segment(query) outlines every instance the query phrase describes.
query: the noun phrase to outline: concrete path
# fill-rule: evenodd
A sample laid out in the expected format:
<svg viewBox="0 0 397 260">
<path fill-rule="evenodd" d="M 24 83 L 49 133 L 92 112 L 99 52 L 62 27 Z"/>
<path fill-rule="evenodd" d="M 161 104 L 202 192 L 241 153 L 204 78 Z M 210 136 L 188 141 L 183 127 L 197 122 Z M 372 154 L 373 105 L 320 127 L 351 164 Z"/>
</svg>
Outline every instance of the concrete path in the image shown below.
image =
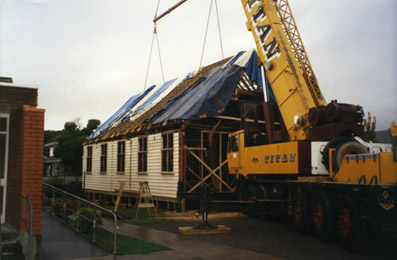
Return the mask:
<svg viewBox="0 0 397 260">
<path fill-rule="evenodd" d="M 47 211 L 42 211 L 41 230 L 42 237 L 41 250 L 41 260 L 65 260 L 88 257 L 106 256 L 110 254 L 100 247 L 92 243 L 65 225 L 54 217 Z"/>
<path fill-rule="evenodd" d="M 274 260 L 279 259 L 264 254 L 228 246 L 223 244 L 217 244 L 204 242 L 189 236 L 184 236 L 170 233 L 148 228 L 143 225 L 132 225 L 123 223 L 119 223 L 119 233 L 122 234 L 166 246 L 173 250 L 157 252 L 141 255 L 95 257 L 80 259 L 81 260 L 108 260 L 115 259 L 119 260 L 135 259 L 139 260 L 150 259 L 185 259 L 189 260 L 212 259 L 232 259 L 269 260 Z"/>
<path fill-rule="evenodd" d="M 132 225 L 123 223 L 119 223 L 119 233 L 146 241 L 156 243 L 171 248 L 172 250 L 143 254 L 116 256 L 111 255 L 103 249 L 89 241 L 62 223 L 45 210 L 42 214 L 42 235 L 41 260 L 67 260 L 71 259 L 88 260 L 126 260 L 135 259 L 139 260 L 152 259 L 185 259 L 189 260 L 212 259 L 226 259 L 275 260 L 279 259 L 263 254 L 233 247 L 222 244 L 203 242 L 191 236 L 184 236 L 149 228 L 144 225 Z"/>
</svg>

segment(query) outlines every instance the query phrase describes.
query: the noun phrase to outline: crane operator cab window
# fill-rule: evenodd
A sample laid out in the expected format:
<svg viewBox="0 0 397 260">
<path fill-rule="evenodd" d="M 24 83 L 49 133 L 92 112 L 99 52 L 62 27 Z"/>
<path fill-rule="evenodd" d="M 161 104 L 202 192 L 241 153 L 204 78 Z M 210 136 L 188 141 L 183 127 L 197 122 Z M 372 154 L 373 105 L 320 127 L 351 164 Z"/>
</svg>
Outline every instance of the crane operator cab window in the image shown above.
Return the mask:
<svg viewBox="0 0 397 260">
<path fill-rule="evenodd" d="M 267 143 L 266 135 L 262 131 L 264 127 L 263 123 L 261 125 L 259 121 L 263 122 L 264 119 L 262 105 L 257 102 L 243 102 L 241 105 L 241 124 L 240 128 L 244 130 L 244 146 L 247 147 L 263 145 Z"/>
<path fill-rule="evenodd" d="M 255 132 L 245 131 L 245 147 L 247 147 L 263 145 L 267 144 L 267 140 L 265 135 L 263 133 L 259 132 Z"/>
<path fill-rule="evenodd" d="M 253 103 L 244 101 L 241 105 L 241 129 L 250 130 L 254 130 L 258 128 L 258 124 L 257 122 L 259 114 L 259 108 L 257 103 Z"/>
<path fill-rule="evenodd" d="M 239 150 L 238 135 L 232 135 L 234 136 L 230 136 L 229 139 L 228 148 L 228 152 L 238 152 Z"/>
</svg>

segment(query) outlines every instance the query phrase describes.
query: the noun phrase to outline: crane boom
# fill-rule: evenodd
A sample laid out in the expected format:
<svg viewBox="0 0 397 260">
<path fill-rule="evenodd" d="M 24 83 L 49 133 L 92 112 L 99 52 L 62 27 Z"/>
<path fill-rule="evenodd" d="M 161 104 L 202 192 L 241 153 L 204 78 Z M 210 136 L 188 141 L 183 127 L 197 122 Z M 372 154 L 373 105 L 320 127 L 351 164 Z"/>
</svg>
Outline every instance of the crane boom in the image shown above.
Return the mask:
<svg viewBox="0 0 397 260">
<path fill-rule="evenodd" d="M 305 79 L 307 79 L 309 89 L 312 95 L 314 100 L 318 106 L 322 105 L 324 98 L 319 88 L 318 83 L 313 71 L 302 41 L 297 27 L 288 2 L 287 0 L 280 0 L 275 5 L 277 11 L 287 37 L 291 47 L 296 59 L 299 63 L 300 67 L 303 71 Z"/>
<path fill-rule="evenodd" d="M 310 125 L 308 119 L 309 110 L 314 107 L 327 105 L 320 90 L 315 76 L 312 69 L 287 1 L 257 0 L 241 0 L 248 20 L 247 25 L 248 30 L 251 31 L 254 37 L 257 51 L 263 65 L 265 65 L 267 75 L 271 84 L 276 100 L 291 140 L 302 140 L 306 139 L 306 130 Z M 296 116 L 301 117 L 298 123 L 294 119 Z"/>
</svg>

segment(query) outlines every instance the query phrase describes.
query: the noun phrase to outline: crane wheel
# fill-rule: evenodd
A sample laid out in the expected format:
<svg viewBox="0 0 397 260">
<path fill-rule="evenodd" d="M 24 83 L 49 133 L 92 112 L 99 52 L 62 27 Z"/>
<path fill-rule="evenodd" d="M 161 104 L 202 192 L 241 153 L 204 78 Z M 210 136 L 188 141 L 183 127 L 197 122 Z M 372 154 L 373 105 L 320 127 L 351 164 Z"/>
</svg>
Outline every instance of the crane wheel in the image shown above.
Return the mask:
<svg viewBox="0 0 397 260">
<path fill-rule="evenodd" d="M 266 188 L 265 189 L 265 185 L 261 184 L 259 185 L 258 186 L 258 199 L 264 200 L 269 198 L 268 192 Z"/>
<path fill-rule="evenodd" d="M 338 204 L 337 219 L 338 222 L 337 225 L 338 236 L 341 246 L 346 249 L 351 250 L 354 241 L 356 237 L 356 230 L 358 225 L 357 220 L 358 213 L 355 205 L 352 199 L 348 196 L 340 196 Z"/>
<path fill-rule="evenodd" d="M 247 185 L 246 194 L 247 201 L 255 202 L 258 198 L 258 190 L 259 192 L 257 185 L 253 183 Z M 261 216 L 259 214 L 255 207 L 252 206 L 247 208 L 246 213 L 247 214 L 252 217 L 254 217 L 256 218 Z"/>
<path fill-rule="evenodd" d="M 268 186 L 264 184 L 260 184 L 259 186 L 258 184 L 258 199 L 261 200 L 265 200 L 269 199 L 269 190 L 268 192 L 269 187 Z M 273 214 L 265 212 L 261 216 L 264 221 L 273 221 L 275 220 L 277 216 Z"/>
<path fill-rule="evenodd" d="M 241 201 L 246 201 L 247 199 L 247 188 L 245 184 L 244 183 L 240 183 L 238 187 L 238 199 Z"/>
<path fill-rule="evenodd" d="M 293 216 L 294 222 L 299 232 L 305 234 L 310 233 L 311 229 L 311 222 L 310 201 L 310 197 L 308 193 L 301 192 L 297 190 L 294 196 L 295 200 L 292 202 L 293 210 Z"/>
<path fill-rule="evenodd" d="M 359 241 L 361 236 L 360 233 L 360 229 L 359 222 L 358 218 L 359 214 L 357 207 L 353 201 L 350 196 L 343 195 L 338 198 L 337 222 L 337 226 L 338 238 L 341 245 L 344 249 L 349 250 L 354 249 L 354 244 Z"/>
<path fill-rule="evenodd" d="M 254 184 L 249 184 L 247 187 L 246 191 L 246 195 L 247 201 L 256 201 L 258 196 L 258 190 L 256 185 Z"/>
<path fill-rule="evenodd" d="M 244 182 L 246 183 L 240 183 L 238 196 L 240 201 L 253 201 L 257 200 L 257 188 L 255 184 Z M 242 211 L 243 213 L 248 215 L 252 217 L 257 217 L 257 214 L 254 207 L 252 205 L 248 204 L 247 205 Z"/>
<path fill-rule="evenodd" d="M 339 242 L 342 247 L 347 250 L 354 251 L 367 251 L 371 246 L 372 238 L 373 240 L 372 234 L 363 220 L 364 218 L 360 214 L 359 208 L 351 197 L 347 195 L 341 195 L 338 199 L 338 205 L 336 217 L 337 223 L 337 231 Z"/>
<path fill-rule="evenodd" d="M 368 152 L 365 146 L 361 144 L 356 141 L 351 141 L 339 145 L 336 149 L 335 151 L 335 155 L 333 157 L 333 162 L 335 171 L 338 171 L 341 164 L 345 155 L 366 153 Z"/>
<path fill-rule="evenodd" d="M 333 241 L 335 239 L 336 235 L 335 229 L 336 225 L 335 220 L 336 219 L 335 215 L 335 211 L 334 200 L 328 196 L 319 192 L 313 194 L 312 206 L 313 214 L 313 231 L 315 235 L 319 237 L 322 241 L 329 242 Z"/>
<path fill-rule="evenodd" d="M 323 151 L 322 158 L 322 162 L 326 169 L 330 171 L 329 149 L 335 149 L 334 155 L 332 157 L 332 167 L 334 172 L 338 171 L 343 159 L 345 155 L 350 154 L 354 154 L 365 153 L 367 152 L 366 148 L 352 137 L 344 136 L 340 136 L 342 137 L 337 137 L 330 141 L 325 147 Z"/>
</svg>

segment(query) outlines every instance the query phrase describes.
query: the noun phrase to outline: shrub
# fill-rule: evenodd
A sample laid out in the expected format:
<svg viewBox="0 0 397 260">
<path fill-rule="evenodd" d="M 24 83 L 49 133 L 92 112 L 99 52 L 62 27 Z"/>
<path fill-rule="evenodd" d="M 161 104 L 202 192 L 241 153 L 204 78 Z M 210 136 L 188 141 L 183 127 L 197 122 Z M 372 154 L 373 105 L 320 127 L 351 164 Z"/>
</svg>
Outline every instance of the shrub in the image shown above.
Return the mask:
<svg viewBox="0 0 397 260">
<path fill-rule="evenodd" d="M 96 225 L 102 225 L 103 223 L 102 212 L 99 210 L 95 210 L 92 208 L 87 207 L 85 208 L 81 208 L 79 211 L 79 215 L 78 230 L 84 233 L 89 233 L 93 231 L 94 214 L 96 214 Z"/>
</svg>

